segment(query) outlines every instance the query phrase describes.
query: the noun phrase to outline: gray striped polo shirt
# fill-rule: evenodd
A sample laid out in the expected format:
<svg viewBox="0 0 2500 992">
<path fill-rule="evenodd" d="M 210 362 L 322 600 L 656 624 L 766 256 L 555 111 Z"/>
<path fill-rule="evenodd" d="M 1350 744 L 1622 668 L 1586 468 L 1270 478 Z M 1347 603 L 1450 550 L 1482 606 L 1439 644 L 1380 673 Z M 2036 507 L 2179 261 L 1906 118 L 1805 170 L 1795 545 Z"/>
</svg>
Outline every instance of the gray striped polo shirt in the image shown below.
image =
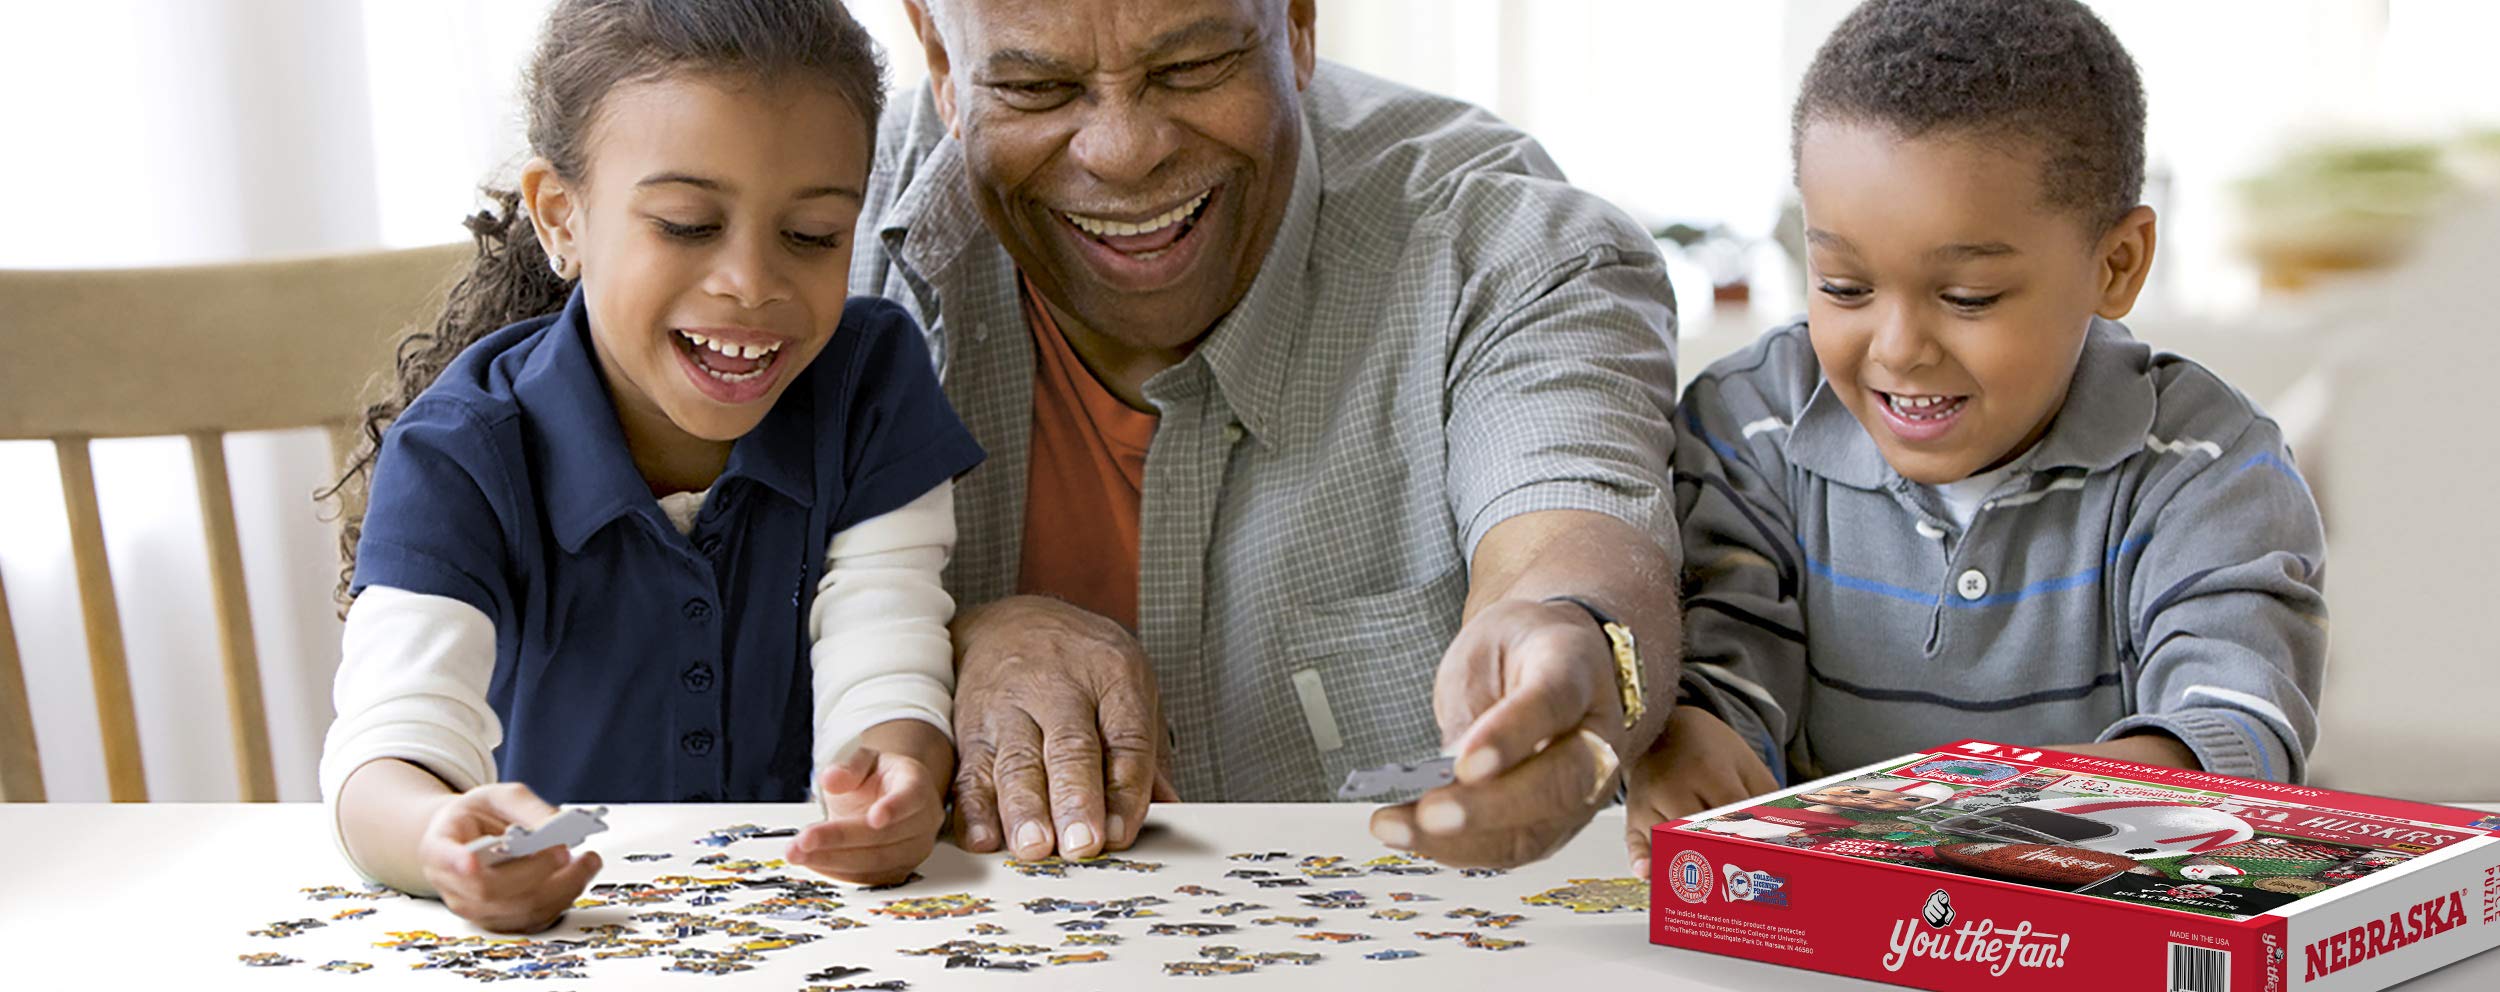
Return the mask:
<svg viewBox="0 0 2500 992">
<path fill-rule="evenodd" d="M 2152 727 L 2183 740 L 2210 771 L 2296 782 L 2316 733 L 2315 711 L 2327 646 L 2321 518 L 2275 423 L 2204 367 L 2136 342 L 2121 324 L 2095 320 L 2062 410 L 2033 453 L 1983 501 L 1967 532 L 1956 526 L 1938 494 L 1897 474 L 1823 379 L 1803 322 L 1781 328 L 1705 371 L 1684 396 L 1673 467 L 1686 560 L 1687 690 L 1770 753 L 1784 750 L 1791 776 L 1820 775 L 1969 736 L 2036 745 L 2097 741 Z"/>
</svg>

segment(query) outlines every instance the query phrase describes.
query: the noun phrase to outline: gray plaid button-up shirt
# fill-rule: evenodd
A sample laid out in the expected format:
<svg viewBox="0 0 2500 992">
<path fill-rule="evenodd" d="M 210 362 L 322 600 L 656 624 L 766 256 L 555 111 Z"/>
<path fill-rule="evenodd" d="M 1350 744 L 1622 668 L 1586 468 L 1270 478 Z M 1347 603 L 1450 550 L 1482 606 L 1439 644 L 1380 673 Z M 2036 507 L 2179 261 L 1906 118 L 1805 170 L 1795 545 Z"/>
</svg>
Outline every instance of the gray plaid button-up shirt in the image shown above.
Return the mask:
<svg viewBox="0 0 2500 992">
<path fill-rule="evenodd" d="M 1187 359 L 1144 384 L 1161 417 L 1147 459 L 1142 512 L 1140 628 L 1178 744 L 1175 783 L 1193 801 L 1325 800 L 1348 769 L 1434 753 L 1441 744 L 1430 697 L 1438 660 L 1460 626 L 1471 554 L 1489 528 L 1517 514 L 1562 508 L 1602 512 L 1674 541 L 1666 463 L 1672 440 L 1674 310 L 1655 242 L 1611 205 L 1568 185 L 1537 143 L 1477 108 L 1325 64 L 1304 95 L 1304 143 L 1283 225 L 1248 294 Z M 965 606 L 1017 593 L 1035 363 L 1013 263 L 972 204 L 963 155 L 924 88 L 883 120 L 852 290 L 897 299 L 922 322 L 956 408 L 991 457 L 958 486 L 959 542 L 947 581 Z"/>
</svg>

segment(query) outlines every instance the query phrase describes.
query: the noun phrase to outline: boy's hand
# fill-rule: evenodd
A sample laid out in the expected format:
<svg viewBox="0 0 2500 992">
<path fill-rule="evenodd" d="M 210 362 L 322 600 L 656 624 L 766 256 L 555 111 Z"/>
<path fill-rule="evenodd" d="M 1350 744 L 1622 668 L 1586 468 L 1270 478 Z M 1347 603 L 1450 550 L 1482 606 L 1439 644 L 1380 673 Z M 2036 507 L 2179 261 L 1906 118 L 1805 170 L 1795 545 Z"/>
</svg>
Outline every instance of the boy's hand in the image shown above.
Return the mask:
<svg viewBox="0 0 2500 992">
<path fill-rule="evenodd" d="M 580 894 L 602 866 L 600 856 L 589 851 L 577 856 L 568 848 L 557 847 L 488 867 L 466 846 L 477 838 L 500 835 L 514 823 L 535 828 L 559 813 L 522 784 L 509 782 L 478 786 L 448 801 L 436 811 L 419 843 L 419 859 L 425 879 L 454 913 L 485 929 L 505 933 L 532 933 L 552 925 Z"/>
<path fill-rule="evenodd" d="M 1635 875 L 1648 878 L 1651 828 L 1656 824 L 1777 790 L 1776 777 L 1741 736 L 1716 716 L 1693 706 L 1677 706 L 1653 749 L 1634 762 L 1629 778 L 1625 840 Z"/>
<path fill-rule="evenodd" d="M 785 860 L 832 877 L 857 884 L 880 885 L 903 881 L 932 851 L 944 819 L 944 773 L 904 749 L 884 750 L 863 743 L 820 773 L 816 786 L 826 818 L 804 829 L 790 844 Z"/>
</svg>

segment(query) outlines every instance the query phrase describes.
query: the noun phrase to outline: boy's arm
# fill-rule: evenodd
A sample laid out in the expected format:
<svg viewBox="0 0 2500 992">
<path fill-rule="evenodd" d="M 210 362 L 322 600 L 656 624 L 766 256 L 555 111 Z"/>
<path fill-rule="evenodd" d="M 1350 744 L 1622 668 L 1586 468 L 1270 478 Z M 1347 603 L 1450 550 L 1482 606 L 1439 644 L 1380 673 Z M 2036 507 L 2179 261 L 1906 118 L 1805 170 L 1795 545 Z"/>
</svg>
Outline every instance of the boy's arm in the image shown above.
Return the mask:
<svg viewBox="0 0 2500 992">
<path fill-rule="evenodd" d="M 2131 689 L 2134 714 L 2112 725 L 2100 737 L 2106 743 L 2155 732 L 2178 740 L 2208 772 L 2299 782 L 2318 729 L 2315 710 L 2327 649 L 2327 613 L 2323 593 L 2324 539 L 2318 510 L 2274 424 L 2259 418 L 2215 458 L 2200 450 L 2165 455 L 2206 461 L 2171 489 L 2152 522 L 2130 579 L 2131 642 L 2140 661 Z"/>
</svg>

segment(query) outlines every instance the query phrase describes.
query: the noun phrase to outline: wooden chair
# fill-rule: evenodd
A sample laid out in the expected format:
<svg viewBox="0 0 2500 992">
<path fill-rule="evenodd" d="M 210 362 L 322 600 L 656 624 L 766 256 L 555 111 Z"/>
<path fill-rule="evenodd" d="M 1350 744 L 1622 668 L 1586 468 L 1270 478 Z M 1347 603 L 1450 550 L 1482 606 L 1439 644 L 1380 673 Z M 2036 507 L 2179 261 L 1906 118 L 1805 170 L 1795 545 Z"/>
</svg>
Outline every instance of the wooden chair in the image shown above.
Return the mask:
<svg viewBox="0 0 2500 992">
<path fill-rule="evenodd" d="M 89 455 L 93 437 L 181 435 L 190 440 L 203 519 L 242 799 L 259 802 L 277 798 L 267 725 L 223 448 L 225 432 L 328 426 L 337 455 L 359 421 L 363 386 L 390 368 L 396 337 L 433 307 L 472 249 L 462 244 L 297 260 L 130 270 L 0 271 L 0 440 L 48 439 L 56 447 L 112 801 L 145 801 L 146 788 L 124 649 Z M 0 801 L 43 801 L 45 793 L 17 643 L 0 585 Z"/>
</svg>

